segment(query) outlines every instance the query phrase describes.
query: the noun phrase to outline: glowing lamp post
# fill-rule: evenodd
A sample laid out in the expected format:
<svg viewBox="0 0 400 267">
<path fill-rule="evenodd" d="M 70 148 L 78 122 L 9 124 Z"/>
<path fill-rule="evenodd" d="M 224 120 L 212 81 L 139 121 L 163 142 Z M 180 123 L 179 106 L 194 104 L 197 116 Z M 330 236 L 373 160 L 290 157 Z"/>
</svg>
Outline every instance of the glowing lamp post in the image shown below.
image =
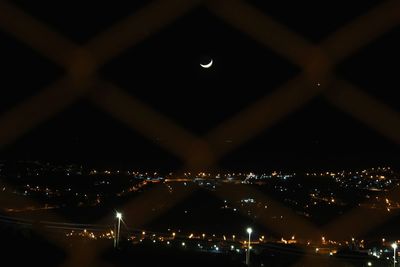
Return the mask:
<svg viewBox="0 0 400 267">
<path fill-rule="evenodd" d="M 116 213 L 116 218 L 118 219 L 118 223 L 116 236 L 114 245 L 115 247 L 116 248 L 117 248 L 119 243 L 120 229 L 120 225 L 122 217 L 122 214 L 119 212 Z"/>
<path fill-rule="evenodd" d="M 391 245 L 394 251 L 393 260 L 393 266 L 395 267 L 396 263 L 396 255 L 397 243 L 394 243 Z"/>
<path fill-rule="evenodd" d="M 246 255 L 246 265 L 249 265 L 250 263 L 250 256 L 251 242 L 251 238 L 252 228 L 248 227 L 250 228 L 247 228 L 247 233 L 249 234 L 248 247 Z"/>
</svg>

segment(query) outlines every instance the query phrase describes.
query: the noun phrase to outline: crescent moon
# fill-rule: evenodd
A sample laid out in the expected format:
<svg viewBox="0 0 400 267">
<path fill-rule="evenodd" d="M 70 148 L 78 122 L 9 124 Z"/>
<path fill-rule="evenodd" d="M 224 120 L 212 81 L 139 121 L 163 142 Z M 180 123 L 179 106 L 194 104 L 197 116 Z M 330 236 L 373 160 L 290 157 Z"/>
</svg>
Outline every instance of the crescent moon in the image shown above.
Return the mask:
<svg viewBox="0 0 400 267">
<path fill-rule="evenodd" d="M 210 68 L 213 64 L 213 60 L 211 59 L 210 63 L 206 64 L 200 64 L 201 67 L 206 68 Z"/>
</svg>

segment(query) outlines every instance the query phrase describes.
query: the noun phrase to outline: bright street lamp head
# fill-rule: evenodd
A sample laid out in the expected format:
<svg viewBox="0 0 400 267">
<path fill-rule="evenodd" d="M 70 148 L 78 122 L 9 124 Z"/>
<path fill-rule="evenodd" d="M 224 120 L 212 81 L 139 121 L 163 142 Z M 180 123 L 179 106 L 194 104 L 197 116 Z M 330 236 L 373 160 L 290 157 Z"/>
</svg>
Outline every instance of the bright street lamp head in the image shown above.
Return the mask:
<svg viewBox="0 0 400 267">
<path fill-rule="evenodd" d="M 397 243 L 394 243 L 391 245 L 393 249 L 397 249 Z"/>
<path fill-rule="evenodd" d="M 252 232 L 252 228 L 248 227 L 250 228 L 247 228 L 247 233 L 251 234 Z"/>
<path fill-rule="evenodd" d="M 122 218 L 122 214 L 119 212 L 116 213 L 116 218 L 121 219 Z"/>
</svg>

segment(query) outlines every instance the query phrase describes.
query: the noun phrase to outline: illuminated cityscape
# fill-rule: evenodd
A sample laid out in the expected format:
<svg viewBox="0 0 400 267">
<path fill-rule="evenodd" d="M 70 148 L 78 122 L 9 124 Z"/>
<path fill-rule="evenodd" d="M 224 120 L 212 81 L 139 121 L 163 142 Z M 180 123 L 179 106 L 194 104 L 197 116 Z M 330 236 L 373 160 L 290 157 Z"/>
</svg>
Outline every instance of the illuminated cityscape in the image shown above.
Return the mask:
<svg viewBox="0 0 400 267">
<path fill-rule="evenodd" d="M 243 227 L 250 224 L 255 229 L 250 243 L 255 254 L 254 259 L 263 263 L 258 253 L 304 253 L 320 257 L 360 257 L 367 262 L 385 264 L 392 259 L 392 242 L 400 242 L 395 225 L 382 227 L 370 235 L 356 236 L 350 232 L 352 228 L 342 229 L 339 234 L 315 232 L 306 234 L 301 228 L 286 229 L 287 235 L 278 235 L 264 225 L 291 225 L 286 211 L 279 208 L 278 202 L 283 203 L 299 216 L 318 224 L 324 223 L 352 208 L 359 208 L 367 212 L 389 217 L 400 208 L 400 201 L 391 193 L 400 187 L 400 173 L 389 167 L 378 167 L 361 170 L 351 170 L 297 173 L 292 172 L 274 171 L 263 173 L 244 172 L 234 173 L 185 172 L 179 173 L 140 172 L 132 170 L 114 169 L 101 170 L 74 165 L 57 165 L 35 161 L 37 162 L 19 162 L 17 169 L 4 162 L 1 164 L 0 181 L 1 194 L 9 199 L 19 197 L 18 201 L 2 204 L 2 214 L 0 218 L 3 225 L 33 227 L 38 225 L 69 242 L 84 240 L 92 242 L 117 242 L 117 247 L 156 246 L 208 253 L 247 255 L 249 242 Z M 154 190 L 158 191 L 158 198 L 163 202 L 151 201 L 144 206 L 150 214 L 164 213 L 165 203 L 176 194 L 187 192 L 196 192 L 181 204 L 169 211 L 169 215 L 144 227 L 139 227 L 135 222 L 133 209 L 122 204 L 127 201 L 146 194 Z M 60 220 L 36 220 L 46 213 L 56 211 L 77 214 L 76 223 L 71 223 Z M 5 184 L 4 177 L 15 175 L 19 182 L 12 184 Z M 102 224 L 88 223 L 101 214 L 107 218 Z M 75 179 L 86 182 L 73 185 L 69 182 Z M 118 225 L 111 212 L 117 208 L 117 216 Z M 211 214 L 213 218 L 213 224 L 206 223 Z M 34 204 L 29 201 L 32 197 L 38 201 Z M 57 181 L 48 179 L 46 177 L 57 177 Z M 82 219 L 79 214 L 86 214 Z"/>
</svg>

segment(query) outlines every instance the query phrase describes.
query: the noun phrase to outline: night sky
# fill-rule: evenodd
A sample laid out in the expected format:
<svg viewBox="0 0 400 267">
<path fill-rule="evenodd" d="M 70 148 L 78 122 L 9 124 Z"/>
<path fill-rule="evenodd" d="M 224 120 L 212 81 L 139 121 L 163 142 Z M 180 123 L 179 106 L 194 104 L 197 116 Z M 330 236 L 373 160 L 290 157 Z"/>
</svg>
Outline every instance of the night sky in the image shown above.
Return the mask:
<svg viewBox="0 0 400 267">
<path fill-rule="evenodd" d="M 299 74 L 302 70 L 288 60 L 218 18 L 203 7 L 198 7 L 139 44 L 127 49 L 99 69 L 100 77 L 120 87 L 130 94 L 171 119 L 189 131 L 200 137 L 262 97 L 272 92 L 285 82 Z M 219 167 L 226 170 L 314 169 L 390 165 L 396 167 L 400 163 L 399 146 L 368 126 L 333 106 L 320 95 L 307 104 L 256 136 L 233 150 L 218 162 Z M 0 150 L 0 159 L 20 159 L 60 161 L 99 165 L 128 166 L 143 169 L 155 169 L 174 170 L 184 167 L 181 160 L 160 146 L 166 137 L 148 138 L 120 122 L 87 99 L 82 99 L 77 102 Z M 25 11 L 76 43 L 83 44 L 111 25 L 142 8 L 145 4 L 140 1 L 115 3 L 62 1 L 19 1 L 11 1 Z M 335 74 L 357 86 L 400 113 L 400 107 L 397 93 L 400 83 L 398 77 L 399 68 L 400 26 L 387 32 L 377 39 L 359 50 L 335 68 Z M 1 77 L 0 108 L 2 113 L 64 76 L 66 71 L 52 62 L 10 34 L 0 29 L 0 59 Z M 313 43 L 317 43 L 358 16 L 384 1 L 271 1 L 253 0 L 248 2 Z M 198 65 L 206 57 L 214 59 L 214 65 L 209 69 L 203 69 Z M 236 143 L 228 133 L 221 142 L 227 147 Z"/>
</svg>

